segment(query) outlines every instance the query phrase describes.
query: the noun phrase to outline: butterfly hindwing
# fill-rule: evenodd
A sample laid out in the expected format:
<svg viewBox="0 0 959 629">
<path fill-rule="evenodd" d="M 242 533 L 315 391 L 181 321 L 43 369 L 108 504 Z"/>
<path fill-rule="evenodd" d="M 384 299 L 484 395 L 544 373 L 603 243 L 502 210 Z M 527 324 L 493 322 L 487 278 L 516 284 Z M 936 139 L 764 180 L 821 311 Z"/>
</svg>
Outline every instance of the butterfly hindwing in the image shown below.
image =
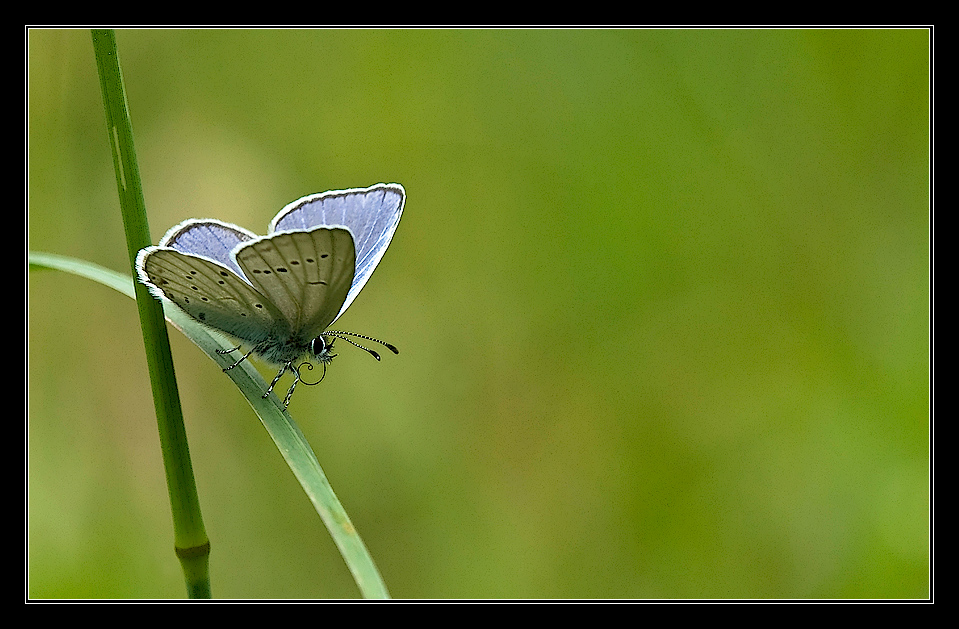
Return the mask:
<svg viewBox="0 0 959 629">
<path fill-rule="evenodd" d="M 217 262 L 164 247 L 152 247 L 142 251 L 137 262 L 141 279 L 155 295 L 166 297 L 196 320 L 252 344 L 256 344 L 288 327 L 281 313 L 255 289 L 229 269 Z"/>
<path fill-rule="evenodd" d="M 240 227 L 213 219 L 190 219 L 170 229 L 159 243 L 160 247 L 169 247 L 184 253 L 211 259 L 231 269 L 238 274 L 242 274 L 230 254 L 241 243 L 257 238 L 256 235 Z"/>
<path fill-rule="evenodd" d="M 322 333 L 336 319 L 353 282 L 355 263 L 355 253 L 352 236 L 346 228 L 325 228 L 279 233 L 242 244 L 234 253 L 238 265 L 254 287 L 275 305 L 289 323 L 294 336 L 309 340 Z"/>
</svg>

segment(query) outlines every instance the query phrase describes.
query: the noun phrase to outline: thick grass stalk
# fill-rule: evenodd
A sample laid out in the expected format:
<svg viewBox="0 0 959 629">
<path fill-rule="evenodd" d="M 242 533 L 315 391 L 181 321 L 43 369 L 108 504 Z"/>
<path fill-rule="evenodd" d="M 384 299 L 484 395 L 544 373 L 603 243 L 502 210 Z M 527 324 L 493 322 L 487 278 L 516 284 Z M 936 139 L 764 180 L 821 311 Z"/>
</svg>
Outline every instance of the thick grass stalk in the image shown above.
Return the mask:
<svg viewBox="0 0 959 629">
<path fill-rule="evenodd" d="M 174 550 L 184 570 L 188 595 L 192 598 L 210 598 L 209 566 L 210 543 L 203 524 L 175 377 L 172 357 L 162 307 L 138 281 L 135 288 L 157 418 L 160 441 L 173 517 L 174 533 Z M 134 263 L 138 250 L 152 244 L 136 158 L 132 129 L 118 57 L 115 34 L 112 30 L 92 30 L 92 38 L 106 115 L 108 136 L 114 162 L 122 216 L 131 267 L 136 278 Z"/>
</svg>

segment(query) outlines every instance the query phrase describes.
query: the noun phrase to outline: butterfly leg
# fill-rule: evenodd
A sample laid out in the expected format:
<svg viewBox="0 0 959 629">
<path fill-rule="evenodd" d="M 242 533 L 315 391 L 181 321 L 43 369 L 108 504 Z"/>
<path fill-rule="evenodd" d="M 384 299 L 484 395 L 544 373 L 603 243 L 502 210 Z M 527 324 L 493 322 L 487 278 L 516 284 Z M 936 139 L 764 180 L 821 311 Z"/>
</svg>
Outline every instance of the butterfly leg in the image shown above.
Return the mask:
<svg viewBox="0 0 959 629">
<path fill-rule="evenodd" d="M 231 365 L 223 369 L 223 371 L 227 371 L 232 369 L 238 365 L 252 354 L 254 350 L 252 349 L 244 355 Z M 221 353 L 225 354 L 240 348 L 238 347 L 228 351 L 217 350 L 217 353 Z"/>
<path fill-rule="evenodd" d="M 220 349 L 216 350 L 216 353 L 222 355 L 231 353 L 240 349 L 241 346 L 237 346 L 231 349 Z"/>
<path fill-rule="evenodd" d="M 289 389 L 285 397 L 283 402 L 283 406 L 284 410 L 287 408 L 292 397 L 294 390 L 296 386 L 301 380 L 300 373 L 298 368 L 293 366 L 292 363 L 290 363 L 287 365 L 294 375 L 294 380 Z M 309 366 L 312 368 L 312 365 Z"/>
<path fill-rule="evenodd" d="M 262 397 L 264 399 L 268 397 L 281 377 L 292 364 L 288 363 L 283 365 Z"/>
<path fill-rule="evenodd" d="M 288 406 L 291 398 L 296 385 L 299 381 L 298 377 L 294 381 L 290 387 L 283 402 L 284 411 Z"/>
</svg>

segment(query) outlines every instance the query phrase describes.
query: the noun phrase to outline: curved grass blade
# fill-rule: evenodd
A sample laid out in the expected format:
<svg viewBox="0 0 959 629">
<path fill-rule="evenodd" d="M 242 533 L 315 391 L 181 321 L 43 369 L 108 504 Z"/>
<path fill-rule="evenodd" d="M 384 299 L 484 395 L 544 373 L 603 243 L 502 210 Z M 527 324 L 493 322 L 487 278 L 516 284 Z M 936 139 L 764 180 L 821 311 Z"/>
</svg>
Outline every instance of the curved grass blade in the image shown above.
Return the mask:
<svg viewBox="0 0 959 629">
<path fill-rule="evenodd" d="M 332 489 L 315 455 L 302 432 L 289 414 L 282 410 L 276 395 L 264 400 L 261 396 L 267 385 L 263 378 L 247 360 L 226 373 L 235 383 L 256 413 L 299 482 L 329 531 L 354 577 L 363 596 L 367 598 L 389 598 L 388 592 L 380 574 L 366 548 Z M 69 272 L 98 282 L 135 299 L 133 280 L 129 277 L 95 264 L 74 258 L 46 253 L 30 252 L 28 260 L 31 268 L 50 268 Z M 221 367 L 229 366 L 235 360 L 219 353 L 215 350 L 232 348 L 234 344 L 221 335 L 198 323 L 174 306 L 164 302 L 164 313 L 167 319 Z"/>
</svg>

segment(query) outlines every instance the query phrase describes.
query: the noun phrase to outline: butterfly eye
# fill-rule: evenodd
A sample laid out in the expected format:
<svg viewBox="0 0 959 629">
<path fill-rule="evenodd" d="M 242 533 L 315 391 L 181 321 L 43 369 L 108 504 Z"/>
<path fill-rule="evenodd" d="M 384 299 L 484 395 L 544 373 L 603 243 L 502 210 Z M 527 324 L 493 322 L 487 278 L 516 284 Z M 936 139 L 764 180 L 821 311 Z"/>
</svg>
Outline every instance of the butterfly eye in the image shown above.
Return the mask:
<svg viewBox="0 0 959 629">
<path fill-rule="evenodd" d="M 333 345 L 333 341 L 327 342 L 325 338 L 321 335 L 312 340 L 310 346 L 310 351 L 316 358 L 321 360 L 328 355 Z"/>
</svg>

